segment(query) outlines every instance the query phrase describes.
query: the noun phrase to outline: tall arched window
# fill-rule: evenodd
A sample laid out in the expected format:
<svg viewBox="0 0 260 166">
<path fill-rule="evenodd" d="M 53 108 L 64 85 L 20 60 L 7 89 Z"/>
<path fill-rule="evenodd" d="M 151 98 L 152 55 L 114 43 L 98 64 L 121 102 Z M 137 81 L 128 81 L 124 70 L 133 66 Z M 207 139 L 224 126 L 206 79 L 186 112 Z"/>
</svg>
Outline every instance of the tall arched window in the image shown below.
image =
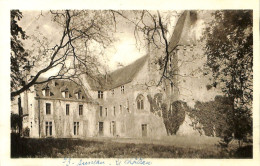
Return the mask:
<svg viewBox="0 0 260 166">
<path fill-rule="evenodd" d="M 139 94 L 141 95 L 138 95 L 136 100 L 137 102 L 137 109 L 142 110 L 144 109 L 144 99 L 143 95 Z"/>
</svg>

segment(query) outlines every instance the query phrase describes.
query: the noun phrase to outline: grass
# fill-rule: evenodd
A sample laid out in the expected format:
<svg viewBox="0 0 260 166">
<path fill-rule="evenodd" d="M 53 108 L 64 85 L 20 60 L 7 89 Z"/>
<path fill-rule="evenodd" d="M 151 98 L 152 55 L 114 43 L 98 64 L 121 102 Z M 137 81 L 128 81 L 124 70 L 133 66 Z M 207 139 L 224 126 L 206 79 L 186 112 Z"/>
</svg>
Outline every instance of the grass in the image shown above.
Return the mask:
<svg viewBox="0 0 260 166">
<path fill-rule="evenodd" d="M 154 142 L 148 141 L 148 143 L 143 143 L 140 141 L 137 143 L 131 143 L 129 140 L 124 142 L 122 139 L 116 141 L 112 139 L 104 140 L 105 139 L 100 140 L 88 139 L 90 140 L 74 139 L 70 139 L 50 138 L 44 139 L 22 138 L 12 135 L 11 140 L 11 158 L 28 158 L 45 158 L 43 157 L 52 158 L 64 158 L 62 157 L 71 158 L 133 158 L 137 157 L 146 158 L 252 158 L 252 146 L 246 146 L 242 148 L 227 151 L 222 149 L 214 144 L 205 146 L 185 146 L 187 147 L 178 146 L 175 144 L 171 145 L 164 143 L 160 144 L 156 141 Z"/>
</svg>

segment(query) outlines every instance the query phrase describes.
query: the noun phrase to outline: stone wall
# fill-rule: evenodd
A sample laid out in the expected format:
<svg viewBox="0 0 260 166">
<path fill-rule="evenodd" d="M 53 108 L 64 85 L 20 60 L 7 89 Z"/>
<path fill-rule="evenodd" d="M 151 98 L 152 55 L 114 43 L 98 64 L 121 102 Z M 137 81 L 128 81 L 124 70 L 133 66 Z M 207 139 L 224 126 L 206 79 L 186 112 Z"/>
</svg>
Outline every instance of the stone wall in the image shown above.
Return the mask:
<svg viewBox="0 0 260 166">
<path fill-rule="evenodd" d="M 154 93 L 159 90 L 157 88 L 153 89 L 147 86 L 147 82 L 149 81 L 148 70 L 147 62 L 135 77 L 133 81 L 124 85 L 124 93 L 121 92 L 121 86 L 114 88 L 112 93 L 112 89 L 104 92 L 105 96 L 103 99 L 98 99 L 100 106 L 102 106 L 103 111 L 102 115 L 106 115 L 105 111 L 107 110 L 107 116 L 97 117 L 97 122 L 104 122 L 104 136 L 113 136 L 113 133 L 110 132 L 110 123 L 115 120 L 116 126 L 116 136 L 123 137 L 142 137 L 142 124 L 147 126 L 147 137 L 156 138 L 166 135 L 165 125 L 164 127 L 163 119 L 157 115 L 151 113 L 150 108 L 150 104 L 147 97 L 148 94 Z M 142 95 L 144 98 L 144 109 L 140 110 L 137 109 L 137 102 L 136 100 L 138 95 Z M 97 115 L 99 115 L 100 110 L 97 110 Z M 114 106 L 115 108 L 115 116 L 114 113 Z M 122 110 L 120 110 L 120 105 L 121 107 Z"/>
</svg>

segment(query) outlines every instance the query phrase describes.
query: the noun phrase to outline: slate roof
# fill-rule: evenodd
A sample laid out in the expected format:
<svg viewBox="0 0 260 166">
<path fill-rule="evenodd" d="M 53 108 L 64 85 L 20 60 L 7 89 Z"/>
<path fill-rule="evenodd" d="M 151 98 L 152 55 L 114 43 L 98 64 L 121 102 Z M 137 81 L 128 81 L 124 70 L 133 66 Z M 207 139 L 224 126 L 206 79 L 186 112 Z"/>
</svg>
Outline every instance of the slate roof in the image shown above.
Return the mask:
<svg viewBox="0 0 260 166">
<path fill-rule="evenodd" d="M 175 26 L 171 39 L 170 38 L 169 51 L 170 51 L 174 49 L 179 45 L 195 45 L 196 43 L 195 34 L 191 32 L 192 25 L 196 22 L 197 18 L 197 15 L 195 11 L 184 11 L 180 17 L 179 18 Z"/>
<path fill-rule="evenodd" d="M 107 90 L 115 88 L 128 83 L 132 81 L 137 74 L 142 68 L 147 60 L 149 56 L 150 55 L 146 55 L 138 59 L 132 63 L 124 67 L 118 69 L 110 73 L 105 76 L 100 76 L 96 77 L 96 80 L 86 77 L 90 86 L 91 86 L 92 90 Z"/>
<path fill-rule="evenodd" d="M 64 91 L 67 89 L 69 93 L 69 99 L 79 100 L 77 98 L 75 93 L 79 91 L 80 90 L 83 97 L 82 101 L 83 100 L 90 101 L 90 97 L 87 95 L 82 87 L 71 81 L 67 80 L 52 80 L 48 82 L 43 84 L 36 84 L 35 86 L 36 96 L 42 98 L 63 98 L 62 93 Z M 44 96 L 42 92 L 42 90 L 46 89 L 46 87 L 49 87 L 51 94 L 51 96 Z M 43 79 L 41 78 L 40 78 L 41 80 Z"/>
</svg>

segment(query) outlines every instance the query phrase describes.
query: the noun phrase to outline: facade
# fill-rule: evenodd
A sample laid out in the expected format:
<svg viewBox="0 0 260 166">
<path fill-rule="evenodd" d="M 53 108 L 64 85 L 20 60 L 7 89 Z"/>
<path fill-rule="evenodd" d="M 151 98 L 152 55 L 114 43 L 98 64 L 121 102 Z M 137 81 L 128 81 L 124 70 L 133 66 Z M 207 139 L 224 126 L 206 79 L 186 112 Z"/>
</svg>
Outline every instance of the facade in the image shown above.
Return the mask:
<svg viewBox="0 0 260 166">
<path fill-rule="evenodd" d="M 23 122 L 23 128 L 28 128 L 30 137 L 57 137 L 64 138 L 68 137 L 72 138 L 99 137 L 129 137 L 140 138 L 144 137 L 155 138 L 159 138 L 167 135 L 161 109 L 154 110 L 153 106 L 149 97 L 153 99 L 158 104 L 159 98 L 169 104 L 177 100 L 193 103 L 200 97 L 210 98 L 209 94 L 214 98 L 215 94 L 207 91 L 201 84 L 207 80 L 203 77 L 182 77 L 191 73 L 193 69 L 189 63 L 190 59 L 195 57 L 195 53 L 200 54 L 199 49 L 197 50 L 195 39 L 191 32 L 191 28 L 193 24 L 191 12 L 185 11 L 178 20 L 171 38 L 169 47 L 171 54 L 168 66 L 171 73 L 170 79 L 164 79 L 160 86 L 155 86 L 159 80 L 161 75 L 159 68 L 154 62 L 160 52 L 152 47 L 148 46 L 148 53 L 144 56 L 129 65 L 110 73 L 95 80 L 83 75 L 81 78 L 83 85 L 79 86 L 73 82 L 62 80 L 54 80 L 42 85 L 36 85 L 32 88 L 21 95 L 23 112 L 24 117 Z M 179 133 L 185 134 L 194 132 L 189 128 L 190 119 L 185 118 L 185 122 L 180 128 Z M 187 87 L 192 88 L 192 90 L 187 91 Z M 201 60 L 196 63 L 200 65 Z M 179 66 L 176 69 L 172 66 Z M 192 63 L 196 62 L 195 58 Z M 192 91 L 196 93 L 189 93 Z"/>
<path fill-rule="evenodd" d="M 62 80 L 55 80 L 42 85 L 37 85 L 33 88 L 26 92 L 20 97 L 24 99 L 22 103 L 23 117 L 23 128 L 29 128 L 29 137 L 80 137 L 95 136 L 95 118 L 96 114 L 97 104 L 90 100 L 88 96 L 81 87 L 77 86 L 75 83 Z"/>
</svg>

